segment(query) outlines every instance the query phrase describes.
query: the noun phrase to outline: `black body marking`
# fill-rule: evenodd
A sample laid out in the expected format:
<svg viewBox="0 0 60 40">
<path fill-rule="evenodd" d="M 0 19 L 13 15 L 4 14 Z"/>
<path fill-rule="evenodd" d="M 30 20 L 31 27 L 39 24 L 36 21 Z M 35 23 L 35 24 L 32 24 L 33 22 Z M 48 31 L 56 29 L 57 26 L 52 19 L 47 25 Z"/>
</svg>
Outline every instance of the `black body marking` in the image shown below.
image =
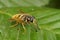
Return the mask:
<svg viewBox="0 0 60 40">
<path fill-rule="evenodd" d="M 18 19 L 20 16 L 22 15 L 18 15 Z"/>
<path fill-rule="evenodd" d="M 27 16 L 26 15 L 25 20 L 27 20 L 27 22 L 33 22 L 34 18 L 33 16 Z"/>
</svg>

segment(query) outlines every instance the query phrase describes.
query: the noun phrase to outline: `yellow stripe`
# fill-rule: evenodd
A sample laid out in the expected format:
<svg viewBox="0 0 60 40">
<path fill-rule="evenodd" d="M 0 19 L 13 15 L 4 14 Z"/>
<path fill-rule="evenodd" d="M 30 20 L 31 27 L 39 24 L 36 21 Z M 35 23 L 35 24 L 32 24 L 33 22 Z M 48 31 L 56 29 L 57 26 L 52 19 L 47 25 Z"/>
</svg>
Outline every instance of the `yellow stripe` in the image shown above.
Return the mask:
<svg viewBox="0 0 60 40">
<path fill-rule="evenodd" d="M 22 18 L 23 15 L 22 15 L 18 18 Z"/>
</svg>

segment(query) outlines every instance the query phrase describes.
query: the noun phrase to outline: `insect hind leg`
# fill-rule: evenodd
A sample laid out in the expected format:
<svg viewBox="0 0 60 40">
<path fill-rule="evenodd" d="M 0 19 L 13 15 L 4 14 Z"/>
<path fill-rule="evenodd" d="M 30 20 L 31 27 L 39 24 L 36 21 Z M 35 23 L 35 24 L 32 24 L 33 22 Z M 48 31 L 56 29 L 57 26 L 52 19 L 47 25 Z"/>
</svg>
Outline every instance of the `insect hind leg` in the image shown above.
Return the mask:
<svg viewBox="0 0 60 40">
<path fill-rule="evenodd" d="M 15 22 L 17 23 L 11 26 L 12 27 L 14 27 L 18 25 L 18 22 Z"/>
</svg>

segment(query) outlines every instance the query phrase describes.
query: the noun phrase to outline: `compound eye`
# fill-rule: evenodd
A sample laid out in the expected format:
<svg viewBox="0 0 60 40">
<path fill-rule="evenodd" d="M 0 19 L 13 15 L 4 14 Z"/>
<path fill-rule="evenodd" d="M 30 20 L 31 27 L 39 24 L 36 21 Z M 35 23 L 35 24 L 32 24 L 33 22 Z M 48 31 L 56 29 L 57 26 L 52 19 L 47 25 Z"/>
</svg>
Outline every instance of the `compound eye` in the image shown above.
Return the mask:
<svg viewBox="0 0 60 40">
<path fill-rule="evenodd" d="M 30 22 L 33 22 L 33 18 L 32 19 L 31 17 Z"/>
<path fill-rule="evenodd" d="M 30 20 L 30 22 L 33 22 L 33 19 L 35 18 L 31 17 Z"/>
</svg>

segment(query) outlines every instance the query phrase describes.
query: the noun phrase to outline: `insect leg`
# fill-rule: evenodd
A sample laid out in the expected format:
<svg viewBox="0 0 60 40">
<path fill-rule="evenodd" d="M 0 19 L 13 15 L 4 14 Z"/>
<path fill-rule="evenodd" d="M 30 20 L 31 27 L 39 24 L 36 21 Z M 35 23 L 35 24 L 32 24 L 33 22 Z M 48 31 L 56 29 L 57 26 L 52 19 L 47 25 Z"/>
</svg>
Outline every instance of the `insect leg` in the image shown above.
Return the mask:
<svg viewBox="0 0 60 40">
<path fill-rule="evenodd" d="M 14 27 L 18 25 L 18 22 L 15 22 L 17 23 L 11 26 L 12 27 Z"/>
<path fill-rule="evenodd" d="M 34 27 L 36 30 L 36 32 L 41 29 L 39 28 L 37 23 L 35 19 L 34 19 L 33 23 L 35 27 Z"/>
<path fill-rule="evenodd" d="M 24 34 L 26 31 L 26 29 L 23 22 L 22 25 L 24 30 Z"/>
</svg>

